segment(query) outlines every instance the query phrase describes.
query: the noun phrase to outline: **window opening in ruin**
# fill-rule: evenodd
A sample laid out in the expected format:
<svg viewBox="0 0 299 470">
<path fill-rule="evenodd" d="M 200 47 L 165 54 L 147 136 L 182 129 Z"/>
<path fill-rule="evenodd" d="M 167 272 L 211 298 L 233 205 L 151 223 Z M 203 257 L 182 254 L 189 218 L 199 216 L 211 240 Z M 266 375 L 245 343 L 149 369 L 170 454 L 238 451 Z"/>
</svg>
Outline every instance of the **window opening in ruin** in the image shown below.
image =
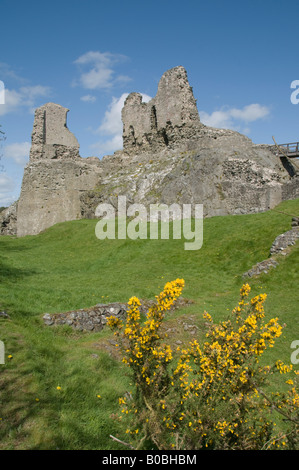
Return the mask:
<svg viewBox="0 0 299 470">
<path fill-rule="evenodd" d="M 150 115 L 151 125 L 152 129 L 157 129 L 157 120 L 156 107 L 154 106 L 152 106 L 151 111 L 151 117 Z"/>
<path fill-rule="evenodd" d="M 165 145 L 168 146 L 169 144 L 169 140 L 167 136 L 166 131 L 164 128 L 162 131 L 162 135 Z"/>
</svg>

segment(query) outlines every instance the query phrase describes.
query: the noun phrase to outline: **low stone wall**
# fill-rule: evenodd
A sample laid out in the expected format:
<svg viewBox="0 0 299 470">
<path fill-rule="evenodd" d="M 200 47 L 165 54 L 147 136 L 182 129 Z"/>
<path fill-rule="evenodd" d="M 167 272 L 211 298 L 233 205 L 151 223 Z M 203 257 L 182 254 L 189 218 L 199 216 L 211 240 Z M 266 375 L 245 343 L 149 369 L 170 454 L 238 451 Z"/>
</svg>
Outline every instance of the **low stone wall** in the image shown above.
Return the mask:
<svg viewBox="0 0 299 470">
<path fill-rule="evenodd" d="M 109 304 L 97 304 L 90 308 L 74 310 L 68 312 L 52 314 L 46 313 L 43 316 L 44 324 L 48 326 L 63 325 L 68 325 L 78 331 L 90 331 L 97 332 L 102 330 L 105 326 L 107 322 L 107 318 L 113 315 L 121 319 L 125 318 L 127 309 L 127 304 L 121 303 L 111 303 Z M 193 301 L 179 297 L 174 304 L 171 310 L 174 310 L 183 306 L 189 305 Z M 140 313 L 146 313 L 150 307 L 156 302 L 150 300 L 148 301 L 141 301 Z"/>
<path fill-rule="evenodd" d="M 277 267 L 279 264 L 277 260 L 273 259 L 273 255 L 279 255 L 277 254 L 285 255 L 287 254 L 285 250 L 290 246 L 293 246 L 299 238 L 299 217 L 292 217 L 292 229 L 276 237 L 271 247 L 270 252 L 270 258 L 258 263 L 250 269 L 250 270 L 243 274 L 243 277 L 250 277 L 258 275 L 262 273 L 267 274 L 269 269 Z"/>
<path fill-rule="evenodd" d="M 279 264 L 278 262 L 270 258 L 268 259 L 263 261 L 259 263 L 258 263 L 245 273 L 244 273 L 243 277 L 250 277 L 259 275 L 263 273 L 266 274 L 269 272 L 269 269 L 274 268 Z"/>
<path fill-rule="evenodd" d="M 271 247 L 270 252 L 271 255 L 280 253 L 288 247 L 288 246 L 293 246 L 299 237 L 299 227 L 295 225 L 292 229 L 278 236 L 275 240 Z"/>
<path fill-rule="evenodd" d="M 56 325 L 68 325 L 77 330 L 82 331 L 101 331 L 107 322 L 107 318 L 113 315 L 120 318 L 124 317 L 126 313 L 127 304 L 114 303 L 112 304 L 98 304 L 89 309 L 83 309 L 75 310 L 63 313 L 52 314 L 46 313 L 43 317 L 44 323 L 49 326 Z"/>
</svg>

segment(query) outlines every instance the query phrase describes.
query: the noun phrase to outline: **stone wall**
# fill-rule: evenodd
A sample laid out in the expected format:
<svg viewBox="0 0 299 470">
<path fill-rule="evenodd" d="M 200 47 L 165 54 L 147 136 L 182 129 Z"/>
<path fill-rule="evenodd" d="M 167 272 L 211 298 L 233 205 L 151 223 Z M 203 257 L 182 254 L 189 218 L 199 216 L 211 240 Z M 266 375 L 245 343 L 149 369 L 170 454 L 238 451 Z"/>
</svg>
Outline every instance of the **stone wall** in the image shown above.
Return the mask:
<svg viewBox="0 0 299 470">
<path fill-rule="evenodd" d="M 92 165 L 82 159 L 75 161 L 70 159 L 52 161 L 45 160 L 29 163 L 25 169 L 23 179 L 17 214 L 17 236 L 33 235 L 39 233 L 57 223 L 79 219 L 82 217 L 81 208 L 80 195 L 89 188 L 93 188 L 97 184 L 98 178 L 98 169 L 96 165 Z"/>
<path fill-rule="evenodd" d="M 292 229 L 278 236 L 273 243 L 271 247 L 270 252 L 271 255 L 278 254 L 282 254 L 289 246 L 293 246 L 299 238 L 299 227 L 295 225 Z"/>
</svg>

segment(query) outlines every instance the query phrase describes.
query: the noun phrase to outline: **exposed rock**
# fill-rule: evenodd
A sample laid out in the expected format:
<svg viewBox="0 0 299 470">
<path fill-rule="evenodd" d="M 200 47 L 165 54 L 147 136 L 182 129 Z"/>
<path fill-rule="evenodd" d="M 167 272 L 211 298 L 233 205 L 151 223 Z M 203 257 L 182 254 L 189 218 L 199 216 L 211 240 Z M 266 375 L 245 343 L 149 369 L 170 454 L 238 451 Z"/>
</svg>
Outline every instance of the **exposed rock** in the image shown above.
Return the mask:
<svg viewBox="0 0 299 470">
<path fill-rule="evenodd" d="M 292 227 L 298 227 L 299 225 L 299 217 L 293 217 L 292 220 Z"/>
<path fill-rule="evenodd" d="M 16 235 L 17 231 L 17 210 L 18 202 L 14 202 L 12 205 L 5 209 L 0 213 L 0 235 Z"/>
<path fill-rule="evenodd" d="M 6 311 L 0 311 L 0 318 L 10 318 Z"/>
</svg>

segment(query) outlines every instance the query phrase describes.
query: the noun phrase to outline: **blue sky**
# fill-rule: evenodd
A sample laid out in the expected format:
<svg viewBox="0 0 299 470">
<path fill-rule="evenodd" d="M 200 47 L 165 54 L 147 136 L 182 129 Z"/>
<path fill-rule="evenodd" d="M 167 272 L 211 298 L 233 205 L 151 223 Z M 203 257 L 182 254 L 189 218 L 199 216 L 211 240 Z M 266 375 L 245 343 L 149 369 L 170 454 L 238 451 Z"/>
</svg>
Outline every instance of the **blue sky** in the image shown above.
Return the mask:
<svg viewBox="0 0 299 470">
<path fill-rule="evenodd" d="M 159 79 L 166 70 L 178 65 L 185 66 L 196 99 L 201 121 L 209 125 L 234 129 L 249 136 L 254 143 L 272 143 L 272 136 L 280 143 L 299 141 L 298 123 L 299 109 L 299 80 L 298 37 L 299 1 L 258 0 L 228 1 L 177 0 L 123 1 L 82 0 L 44 2 L 40 1 L 0 0 L 1 16 L 0 43 L 0 78 L 5 88 L 5 104 L 0 104 L 0 123 L 6 134 L 6 141 L 1 144 L 0 205 L 7 206 L 19 197 L 24 167 L 28 160 L 35 109 L 49 101 L 58 103 L 69 109 L 67 125 L 80 142 L 81 157 L 110 155 L 122 146 L 120 113 L 123 102 L 128 93 L 135 91 L 144 94 L 145 101 L 155 96 Z"/>
</svg>

